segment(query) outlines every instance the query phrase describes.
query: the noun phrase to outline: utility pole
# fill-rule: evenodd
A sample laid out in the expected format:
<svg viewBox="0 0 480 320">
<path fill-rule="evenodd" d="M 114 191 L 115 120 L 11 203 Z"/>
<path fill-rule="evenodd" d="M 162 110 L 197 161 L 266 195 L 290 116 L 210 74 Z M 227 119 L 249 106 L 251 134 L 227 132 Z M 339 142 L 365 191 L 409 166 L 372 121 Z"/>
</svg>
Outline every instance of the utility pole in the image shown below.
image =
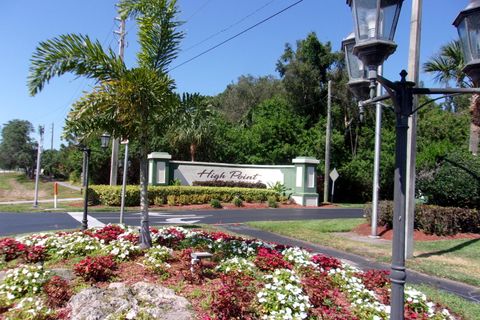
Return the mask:
<svg viewBox="0 0 480 320">
<path fill-rule="evenodd" d="M 413 257 L 414 245 L 413 235 L 414 229 L 415 200 L 416 146 L 417 124 L 417 113 L 415 112 L 408 118 L 407 149 L 406 194 L 406 211 L 405 222 L 406 226 L 405 239 L 405 258 L 409 258 Z M 409 76 L 408 80 L 415 82 L 418 86 L 419 80 L 420 46 L 421 40 L 421 27 L 423 0 L 412 0 L 412 10 L 411 19 L 410 40 L 409 57 L 408 72 Z M 414 95 L 413 106 L 414 111 L 418 105 L 418 98 Z"/>
<path fill-rule="evenodd" d="M 110 181 L 110 185 L 117 185 L 118 158 L 119 146 L 119 137 L 113 137 L 112 148 L 111 162 Z M 120 17 L 116 17 L 115 19 L 120 22 L 119 30 L 114 33 L 119 35 L 119 55 L 120 59 L 124 59 L 125 35 L 125 20 Z"/>
<path fill-rule="evenodd" d="M 38 207 L 38 188 L 40 172 L 41 162 L 41 155 L 43 143 L 44 127 L 45 126 L 39 126 L 39 130 L 40 138 L 38 145 L 37 156 L 36 175 L 35 180 L 35 189 L 34 202 L 33 207 Z"/>
<path fill-rule="evenodd" d="M 51 150 L 53 150 L 53 145 L 54 129 L 54 124 L 52 121 L 51 128 Z"/>
<path fill-rule="evenodd" d="M 332 84 L 330 79 L 328 82 L 328 89 L 327 112 L 326 136 L 325 153 L 325 157 L 324 180 L 324 197 L 323 202 L 326 203 L 328 202 L 329 184 L 330 175 L 329 177 L 330 170 L 330 160 L 331 138 L 331 106 L 332 92 L 331 88 Z"/>
</svg>

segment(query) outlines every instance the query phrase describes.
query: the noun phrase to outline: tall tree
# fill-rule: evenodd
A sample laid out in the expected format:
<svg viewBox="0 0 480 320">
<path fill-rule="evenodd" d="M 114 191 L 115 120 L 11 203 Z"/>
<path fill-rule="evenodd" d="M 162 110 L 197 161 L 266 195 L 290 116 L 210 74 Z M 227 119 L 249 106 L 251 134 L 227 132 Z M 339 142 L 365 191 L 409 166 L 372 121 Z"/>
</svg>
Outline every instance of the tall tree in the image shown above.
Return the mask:
<svg viewBox="0 0 480 320">
<path fill-rule="evenodd" d="M 471 82 L 466 81 L 466 76 L 462 70 L 464 66 L 464 61 L 462 52 L 459 40 L 453 41 L 441 47 L 440 52 L 424 64 L 423 68 L 425 72 L 432 72 L 435 76 L 435 80 L 444 84 L 448 87 L 450 81 L 455 81 L 456 86 L 472 86 Z M 478 155 L 478 150 L 480 131 L 480 95 L 473 94 L 470 103 L 470 113 L 471 117 L 470 128 L 469 150 L 473 155 Z"/>
<path fill-rule="evenodd" d="M 2 138 L 0 144 L 0 168 L 7 169 L 17 169 L 15 168 L 23 169 L 28 176 L 33 176 L 33 169 L 35 165 L 35 157 L 37 145 L 31 139 L 30 134 L 34 132 L 32 124 L 28 121 L 15 119 L 8 122 L 3 126 L 1 134 Z"/>
<path fill-rule="evenodd" d="M 33 56 L 29 79 L 29 87 L 32 95 L 38 93 L 51 78 L 69 72 L 97 80 L 95 88 L 75 103 L 67 121 L 67 130 L 75 135 L 86 138 L 97 135 L 105 130 L 115 136 L 135 141 L 139 144 L 140 166 L 141 208 L 142 214 L 140 243 L 144 247 L 151 247 L 151 241 L 149 230 L 147 183 L 147 157 L 149 150 L 149 138 L 153 130 L 164 130 L 168 124 L 164 122 L 173 112 L 175 98 L 173 94 L 174 82 L 167 74 L 167 68 L 172 60 L 177 56 L 179 43 L 184 35 L 176 29 L 180 24 L 176 19 L 178 12 L 175 0 L 122 0 L 119 4 L 120 15 L 124 18 L 135 18 L 138 26 L 138 38 L 140 49 L 137 55 L 138 66 L 128 69 L 122 60 L 111 49 L 106 52 L 98 41 L 92 42 L 88 36 L 69 34 L 40 43 Z"/>
<path fill-rule="evenodd" d="M 236 83 L 229 84 L 225 90 L 215 98 L 215 102 L 218 106 L 221 113 L 225 115 L 226 119 L 232 122 L 237 122 L 241 121 L 245 122 L 249 121 L 250 110 L 265 100 L 270 99 L 276 96 L 283 96 L 285 92 L 282 81 L 271 76 L 267 76 L 255 77 L 251 75 L 243 75 L 238 78 Z"/>
<path fill-rule="evenodd" d="M 296 111 L 300 114 L 309 118 L 309 123 L 312 124 L 316 122 L 320 115 L 326 114 L 326 98 L 328 71 L 339 61 L 341 54 L 332 52 L 331 42 L 321 43 L 313 31 L 303 40 L 297 41 L 295 51 L 290 44 L 286 44 L 284 52 L 278 61 L 276 68 L 282 78 L 283 83 Z"/>
</svg>

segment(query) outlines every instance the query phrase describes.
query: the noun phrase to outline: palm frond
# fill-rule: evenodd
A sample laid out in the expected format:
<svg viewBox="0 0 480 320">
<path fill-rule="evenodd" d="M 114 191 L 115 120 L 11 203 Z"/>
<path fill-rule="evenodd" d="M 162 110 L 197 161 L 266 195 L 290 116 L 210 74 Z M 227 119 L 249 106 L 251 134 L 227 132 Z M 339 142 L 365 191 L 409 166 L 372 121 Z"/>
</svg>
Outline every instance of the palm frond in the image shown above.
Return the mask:
<svg viewBox="0 0 480 320">
<path fill-rule="evenodd" d="M 88 36 L 73 34 L 66 34 L 40 43 L 32 56 L 28 79 L 29 94 L 34 95 L 41 91 L 46 83 L 47 83 L 54 77 L 70 72 L 80 76 L 84 76 L 102 81 L 118 78 L 125 70 L 125 66 L 121 59 L 120 60 L 110 48 L 107 54 L 98 41 L 92 42 Z"/>
<path fill-rule="evenodd" d="M 138 54 L 139 66 L 154 69 L 161 73 L 166 73 L 168 65 L 177 57 L 179 49 L 180 42 L 184 35 L 183 32 L 177 30 L 182 23 L 179 21 L 175 20 L 178 13 L 175 0 L 125 0 L 120 2 L 119 7 L 120 14 L 124 17 L 133 17 L 137 19 L 138 25 L 138 33 L 141 49 Z"/>
</svg>

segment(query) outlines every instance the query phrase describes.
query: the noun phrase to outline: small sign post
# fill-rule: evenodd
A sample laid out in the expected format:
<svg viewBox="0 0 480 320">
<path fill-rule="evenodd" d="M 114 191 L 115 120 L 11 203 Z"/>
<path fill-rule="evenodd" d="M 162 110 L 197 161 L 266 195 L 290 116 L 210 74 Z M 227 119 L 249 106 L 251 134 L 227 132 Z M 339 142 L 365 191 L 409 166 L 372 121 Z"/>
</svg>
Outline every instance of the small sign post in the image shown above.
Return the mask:
<svg viewBox="0 0 480 320">
<path fill-rule="evenodd" d="M 332 180 L 333 184 L 332 182 L 331 198 L 331 202 L 333 203 L 334 195 L 335 181 L 338 179 L 339 175 L 339 174 L 335 167 L 330 173 L 329 175 Z"/>
<path fill-rule="evenodd" d="M 57 204 L 58 188 L 58 184 L 56 181 L 54 184 L 54 209 L 57 209 Z"/>
</svg>

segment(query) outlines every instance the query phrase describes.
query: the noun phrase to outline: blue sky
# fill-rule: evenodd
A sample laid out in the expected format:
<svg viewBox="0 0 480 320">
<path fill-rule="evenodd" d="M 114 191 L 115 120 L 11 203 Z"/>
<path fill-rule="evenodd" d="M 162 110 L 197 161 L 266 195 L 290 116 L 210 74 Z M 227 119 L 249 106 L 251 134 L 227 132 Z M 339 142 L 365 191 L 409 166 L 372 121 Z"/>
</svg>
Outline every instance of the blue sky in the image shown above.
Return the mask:
<svg viewBox="0 0 480 320">
<path fill-rule="evenodd" d="M 86 34 L 117 51 L 117 38 L 112 34 L 118 27 L 114 20 L 116 0 L 45 0 L 41 1 L 21 0 L 1 0 L 0 36 L 2 43 L 0 54 L 0 126 L 13 119 L 29 120 L 37 130 L 39 124 L 46 127 L 46 148 L 50 148 L 50 126 L 54 122 L 54 149 L 60 146 L 61 127 L 72 103 L 92 86 L 91 81 L 67 75 L 52 80 L 40 93 L 33 97 L 29 96 L 26 85 L 31 55 L 39 42 L 66 33 L 79 33 Z M 313 30 L 322 42 L 330 41 L 334 49 L 339 51 L 341 40 L 352 31 L 351 12 L 344 0 L 305 0 L 297 5 L 259 26 L 199 58 L 175 69 L 170 73 L 176 82 L 178 92 L 197 92 L 208 95 L 214 95 L 221 92 L 241 75 L 250 74 L 257 76 L 272 74 L 276 76 L 275 63 L 282 53 L 285 43 L 294 43 Z M 178 0 L 181 20 L 186 21 L 182 28 L 186 33 L 179 56 L 172 64 L 172 68 L 292 4 L 298 0 Z M 424 0 L 421 55 L 421 63 L 430 57 L 445 43 L 458 37 L 452 23 L 459 11 L 467 5 L 468 0 Z M 396 36 L 397 52 L 384 64 L 385 75 L 395 81 L 402 68 L 407 68 L 411 0 L 405 0 Z M 134 21 L 127 21 L 128 43 L 125 52 L 127 65 L 134 66 L 137 49 Z M 435 85 L 429 75 L 421 73 L 421 79 L 428 86 Z"/>
</svg>

